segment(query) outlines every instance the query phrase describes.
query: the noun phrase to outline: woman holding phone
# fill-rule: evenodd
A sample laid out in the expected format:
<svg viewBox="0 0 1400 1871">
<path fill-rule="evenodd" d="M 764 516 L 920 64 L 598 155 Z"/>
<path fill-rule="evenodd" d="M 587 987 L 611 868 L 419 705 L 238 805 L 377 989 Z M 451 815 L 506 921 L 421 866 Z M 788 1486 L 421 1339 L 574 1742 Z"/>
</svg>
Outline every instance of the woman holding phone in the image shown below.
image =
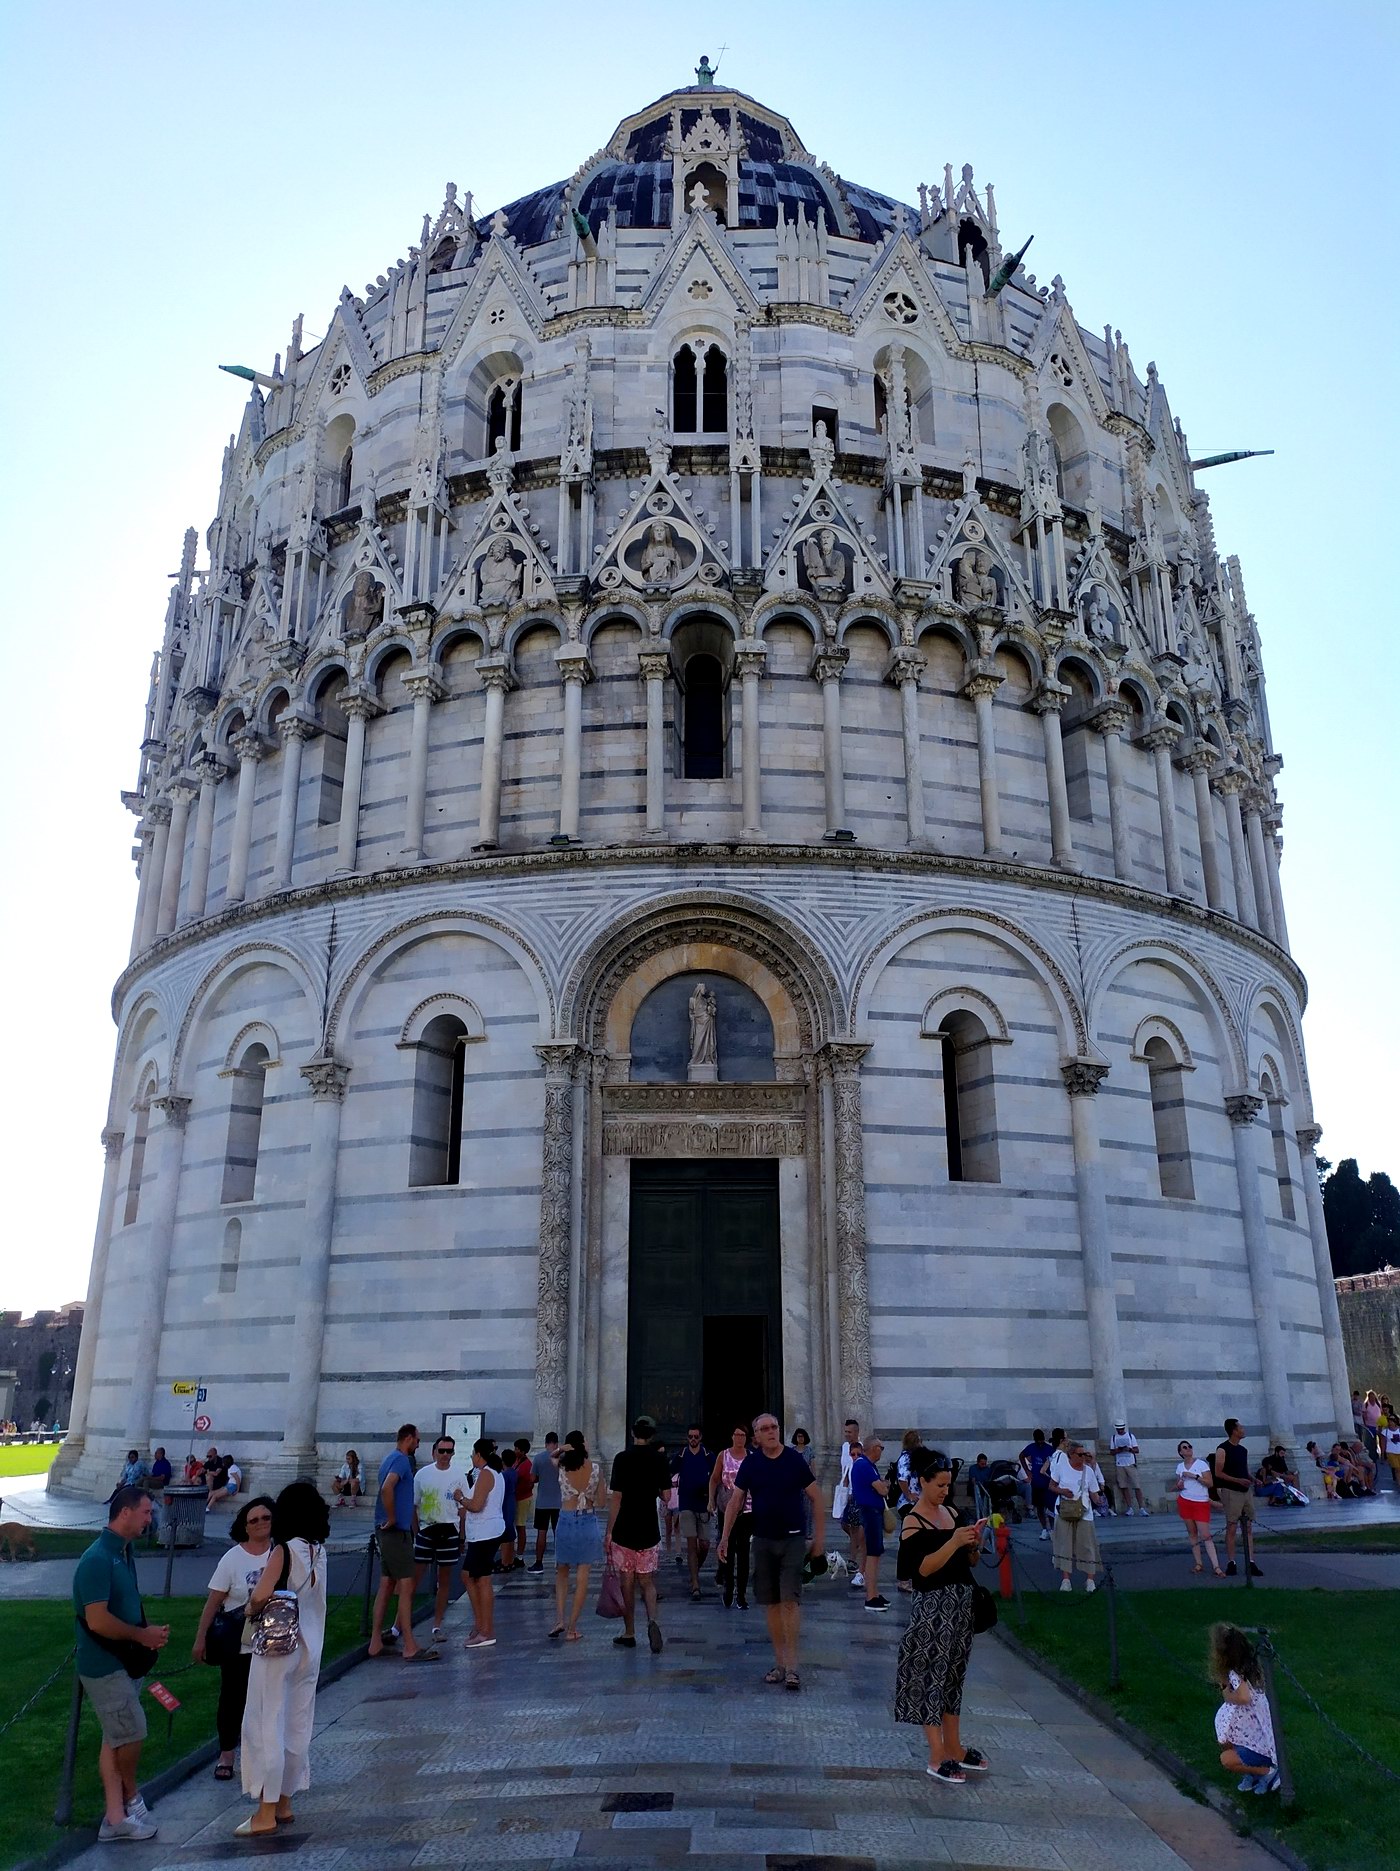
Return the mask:
<svg viewBox="0 0 1400 1871">
<path fill-rule="evenodd" d="M 896 1672 L 895 1720 L 923 1726 L 928 1747 L 928 1775 L 943 1785 L 964 1785 L 968 1775 L 986 1773 L 990 1763 L 980 1749 L 964 1746 L 960 1733 L 961 1698 L 973 1635 L 973 1561 L 987 1521 L 970 1521 L 948 1502 L 953 1475 L 942 1457 L 926 1451 L 917 1471 L 921 1494 L 903 1519 L 897 1557 L 897 1579 L 908 1581 L 912 1589 L 910 1620 L 901 1641 Z"/>
</svg>

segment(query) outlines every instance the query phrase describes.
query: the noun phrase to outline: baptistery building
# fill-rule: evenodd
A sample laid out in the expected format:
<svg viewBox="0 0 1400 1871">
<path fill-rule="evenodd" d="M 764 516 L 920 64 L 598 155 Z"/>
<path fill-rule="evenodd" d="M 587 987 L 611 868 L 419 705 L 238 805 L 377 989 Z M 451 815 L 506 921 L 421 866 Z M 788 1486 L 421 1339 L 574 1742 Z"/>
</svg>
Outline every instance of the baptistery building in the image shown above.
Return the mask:
<svg viewBox="0 0 1400 1871">
<path fill-rule="evenodd" d="M 93 1268 L 59 1487 L 107 1487 L 123 1451 L 189 1435 L 186 1382 L 205 1386 L 202 1420 L 260 1484 L 386 1444 L 399 1422 L 476 1411 L 498 1436 L 580 1426 L 607 1448 L 643 1408 L 672 1433 L 698 1415 L 714 1437 L 765 1405 L 830 1448 L 843 1418 L 999 1451 L 1051 1421 L 1101 1436 L 1126 1419 L 1151 1457 L 1233 1415 L 1288 1441 L 1351 1421 L 1314 1157 L 1317 1140 L 1279 877 L 1280 817 L 1258 630 L 1157 372 L 1017 264 L 1035 207 L 1022 181 L 1011 234 L 970 166 L 891 196 L 834 173 L 782 114 L 718 83 L 703 62 L 696 82 L 629 116 L 572 175 L 484 213 L 454 185 L 395 260 L 255 378 L 205 535 L 188 532 L 153 675 L 134 791 L 139 879 L 130 959 L 114 990 L 116 1046 Z"/>
</svg>

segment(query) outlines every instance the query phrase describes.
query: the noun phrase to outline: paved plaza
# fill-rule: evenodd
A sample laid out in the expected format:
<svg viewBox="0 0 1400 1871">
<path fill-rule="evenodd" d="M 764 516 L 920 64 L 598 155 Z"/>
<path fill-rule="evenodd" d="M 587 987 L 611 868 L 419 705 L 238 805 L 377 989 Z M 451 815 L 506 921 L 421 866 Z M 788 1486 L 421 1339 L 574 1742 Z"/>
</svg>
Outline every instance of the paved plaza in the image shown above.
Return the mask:
<svg viewBox="0 0 1400 1871">
<path fill-rule="evenodd" d="M 894 1660 L 905 1607 L 881 1617 L 864 1614 L 848 1586 L 828 1581 L 807 1594 L 803 1694 L 765 1688 L 760 1679 L 769 1661 L 761 1612 L 723 1611 L 712 1594 L 695 1606 L 666 1578 L 664 1654 L 614 1650 L 615 1626 L 588 1614 L 582 1643 L 550 1644 L 552 1592 L 542 1579 L 512 1578 L 499 1590 L 498 1647 L 469 1655 L 461 1649 L 465 1607 L 453 1607 L 441 1665 L 412 1667 L 397 1659 L 363 1664 L 320 1696 L 311 1790 L 297 1800 L 297 1824 L 271 1841 L 248 1845 L 231 1837 L 247 1803 L 205 1771 L 159 1804 L 160 1837 L 149 1845 L 93 1847 L 76 1861 L 86 1871 L 119 1864 L 141 1871 L 213 1871 L 238 1858 L 289 1854 L 304 1871 L 396 1871 L 407 1866 L 640 1867 L 674 1862 L 721 1871 L 867 1871 L 896 1866 L 995 1866 L 1057 1871 L 1254 1871 L 1274 1863 L 990 1637 L 977 1640 L 964 1713 L 964 1731 L 995 1763 L 985 1782 L 941 1788 L 924 1776 L 922 1734 L 891 1721 Z M 1203 1693 L 1202 1722 L 1214 1711 Z"/>
</svg>

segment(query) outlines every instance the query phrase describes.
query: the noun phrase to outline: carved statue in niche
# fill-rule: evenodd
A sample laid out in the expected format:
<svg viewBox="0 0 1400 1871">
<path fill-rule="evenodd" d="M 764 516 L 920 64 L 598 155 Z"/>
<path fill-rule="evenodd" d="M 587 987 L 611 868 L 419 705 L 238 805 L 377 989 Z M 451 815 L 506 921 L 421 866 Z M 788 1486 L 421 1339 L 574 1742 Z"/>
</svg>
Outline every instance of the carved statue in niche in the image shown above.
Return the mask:
<svg viewBox="0 0 1400 1871">
<path fill-rule="evenodd" d="M 826 525 L 804 541 L 802 547 L 803 567 L 809 587 L 818 598 L 833 600 L 841 598 L 848 591 L 849 562 L 839 543 L 835 529 Z"/>
<path fill-rule="evenodd" d="M 681 558 L 673 528 L 665 520 L 655 520 L 648 526 L 638 568 L 646 585 L 659 587 L 671 585 L 679 576 L 681 571 Z"/>
<path fill-rule="evenodd" d="M 513 605 L 521 596 L 523 565 L 513 554 L 508 539 L 499 536 L 492 539 L 480 564 L 478 577 L 479 587 L 479 602 L 482 608 Z"/>
<path fill-rule="evenodd" d="M 1083 599 L 1083 622 L 1086 635 L 1092 640 L 1112 641 L 1115 636 L 1115 628 L 1110 606 L 1104 588 L 1094 584 Z"/>
<path fill-rule="evenodd" d="M 384 613 L 384 591 L 367 569 L 356 574 L 346 608 L 344 633 L 347 639 L 360 639 L 369 635 L 382 621 Z"/>
<path fill-rule="evenodd" d="M 998 607 L 1000 602 L 996 582 L 991 573 L 991 559 L 984 550 L 965 551 L 959 562 L 955 588 L 957 601 L 972 610 Z"/>
<path fill-rule="evenodd" d="M 713 993 L 702 980 L 692 992 L 688 1002 L 690 1051 L 687 1077 L 690 1082 L 714 1082 L 717 1078 L 717 1002 Z"/>
</svg>

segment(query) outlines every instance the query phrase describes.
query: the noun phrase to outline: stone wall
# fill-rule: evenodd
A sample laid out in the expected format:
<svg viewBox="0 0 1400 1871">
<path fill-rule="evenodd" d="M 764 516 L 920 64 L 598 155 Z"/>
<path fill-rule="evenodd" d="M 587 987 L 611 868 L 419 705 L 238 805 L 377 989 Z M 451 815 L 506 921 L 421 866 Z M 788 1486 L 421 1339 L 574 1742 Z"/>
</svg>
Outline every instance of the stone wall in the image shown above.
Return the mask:
<svg viewBox="0 0 1400 1871">
<path fill-rule="evenodd" d="M 1381 1273 L 1338 1279 L 1336 1283 L 1342 1329 L 1351 1384 L 1363 1391 L 1371 1387 L 1395 1397 L 1400 1391 L 1400 1271 L 1390 1270 Z"/>
</svg>

